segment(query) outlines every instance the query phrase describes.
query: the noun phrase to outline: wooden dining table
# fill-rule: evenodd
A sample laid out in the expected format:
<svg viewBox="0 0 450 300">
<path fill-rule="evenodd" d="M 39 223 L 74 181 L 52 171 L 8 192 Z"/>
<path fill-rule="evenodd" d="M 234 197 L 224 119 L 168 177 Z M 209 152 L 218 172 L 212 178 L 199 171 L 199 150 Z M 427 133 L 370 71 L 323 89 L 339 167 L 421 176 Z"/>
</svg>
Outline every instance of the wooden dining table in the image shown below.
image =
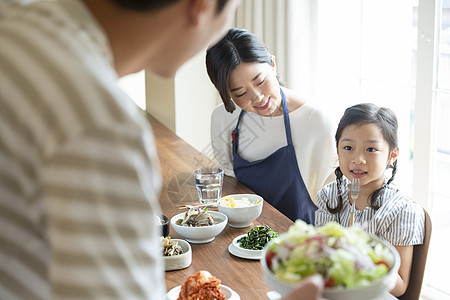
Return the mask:
<svg viewBox="0 0 450 300">
<path fill-rule="evenodd" d="M 205 270 L 220 279 L 221 283 L 229 287 L 239 294 L 242 299 L 267 299 L 266 294 L 270 289 L 265 285 L 263 278 L 263 271 L 259 260 L 250 260 L 237 257 L 228 252 L 228 247 L 235 237 L 248 232 L 255 225 L 267 225 L 279 233 L 285 232 L 293 222 L 268 203 L 264 202 L 262 213 L 253 223 L 253 225 L 246 228 L 233 228 L 228 225 L 212 242 L 201 244 L 191 244 L 192 250 L 192 264 L 184 269 L 165 272 L 165 280 L 167 291 L 184 283 L 187 277 L 201 270 Z M 159 157 L 163 184 L 160 199 L 160 203 L 163 214 L 170 218 L 183 211 L 176 205 L 192 203 L 198 200 L 193 171 L 198 168 L 216 166 L 213 162 L 204 154 L 195 149 L 152 116 L 148 114 L 148 119 L 153 129 Z M 222 195 L 249 193 L 255 193 L 239 182 L 234 177 L 224 176 Z M 170 233 L 171 238 L 182 238 L 171 228 Z M 206 149 L 203 153 L 209 153 Z"/>
</svg>

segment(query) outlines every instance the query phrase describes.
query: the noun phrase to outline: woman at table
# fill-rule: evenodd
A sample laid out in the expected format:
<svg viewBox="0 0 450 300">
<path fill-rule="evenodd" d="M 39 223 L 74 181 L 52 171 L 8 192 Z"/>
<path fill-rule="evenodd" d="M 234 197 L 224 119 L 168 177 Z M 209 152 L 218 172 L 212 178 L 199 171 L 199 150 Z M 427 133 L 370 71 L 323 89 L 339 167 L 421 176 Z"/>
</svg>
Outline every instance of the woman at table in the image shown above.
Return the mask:
<svg viewBox="0 0 450 300">
<path fill-rule="evenodd" d="M 317 192 L 326 184 L 333 180 L 333 171 L 336 161 L 332 126 L 325 116 L 312 102 L 280 84 L 277 74 L 275 58 L 255 35 L 245 30 L 232 28 L 225 37 L 207 51 L 206 64 L 209 77 L 219 92 L 223 103 L 216 108 L 212 114 L 211 133 L 212 145 L 215 158 L 224 169 L 226 175 L 234 176 L 292 220 L 301 219 L 314 225 L 314 213 L 317 208 L 315 204 Z"/>
</svg>

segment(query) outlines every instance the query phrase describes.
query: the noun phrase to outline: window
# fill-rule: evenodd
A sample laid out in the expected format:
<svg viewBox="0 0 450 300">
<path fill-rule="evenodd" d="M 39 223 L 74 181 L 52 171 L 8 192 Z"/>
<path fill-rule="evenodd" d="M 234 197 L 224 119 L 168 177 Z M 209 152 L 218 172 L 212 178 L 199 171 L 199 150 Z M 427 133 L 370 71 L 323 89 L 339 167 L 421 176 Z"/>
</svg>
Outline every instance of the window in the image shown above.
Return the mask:
<svg viewBox="0 0 450 300">
<path fill-rule="evenodd" d="M 345 109 L 354 104 L 361 102 L 372 102 L 380 106 L 385 106 L 395 110 L 399 123 L 399 141 L 400 145 L 399 170 L 396 181 L 407 188 L 412 195 L 412 185 L 413 131 L 415 91 L 414 81 L 416 52 L 415 48 L 417 31 L 414 25 L 414 10 L 412 1 L 339 1 L 325 0 L 318 2 L 317 11 L 317 38 L 315 92 L 315 97 L 332 116 L 336 125 Z"/>
<path fill-rule="evenodd" d="M 450 299 L 450 287 L 446 276 L 450 262 L 447 238 L 450 234 L 450 190 L 446 187 L 450 177 L 450 0 L 435 1 L 421 1 L 420 6 L 418 0 L 401 1 L 383 0 L 373 1 L 363 0 L 357 1 L 311 0 L 312 13 L 316 17 L 309 17 L 314 22 L 310 27 L 312 61 L 309 81 L 313 83 L 312 93 L 318 102 L 332 117 L 336 125 L 346 107 L 361 102 L 371 102 L 394 109 L 399 121 L 399 141 L 400 145 L 399 170 L 396 181 L 403 191 L 411 195 L 428 210 L 432 218 L 433 230 L 423 292 L 424 299 Z M 430 143 L 420 144 L 418 140 L 430 135 Z M 436 51 L 427 49 L 435 38 Z M 435 25 L 438 33 L 435 37 L 432 32 Z M 422 171 L 421 164 L 426 164 L 426 168 Z M 439 5 L 434 15 L 434 5 Z"/>
<path fill-rule="evenodd" d="M 449 184 L 450 176 L 450 0 L 444 0 L 440 9 L 440 24 L 438 24 L 439 32 L 439 48 L 437 60 L 437 85 L 435 90 L 436 100 L 435 138 L 436 142 L 433 153 L 435 158 L 432 162 L 434 166 L 431 189 L 431 198 L 432 210 L 434 219 L 433 228 L 432 245 L 429 256 L 429 276 L 428 285 L 435 290 L 443 292 L 448 296 L 450 293 L 450 287 L 445 279 L 450 263 L 450 259 L 448 255 L 448 238 L 450 235 L 450 223 L 448 218 L 450 213 L 450 192 L 448 188 L 444 188 Z M 440 297 L 439 293 L 435 298 Z"/>
<path fill-rule="evenodd" d="M 125 76 L 119 79 L 119 86 L 138 106 L 145 111 L 146 107 L 145 81 L 145 70 L 140 72 L 136 73 Z"/>
</svg>

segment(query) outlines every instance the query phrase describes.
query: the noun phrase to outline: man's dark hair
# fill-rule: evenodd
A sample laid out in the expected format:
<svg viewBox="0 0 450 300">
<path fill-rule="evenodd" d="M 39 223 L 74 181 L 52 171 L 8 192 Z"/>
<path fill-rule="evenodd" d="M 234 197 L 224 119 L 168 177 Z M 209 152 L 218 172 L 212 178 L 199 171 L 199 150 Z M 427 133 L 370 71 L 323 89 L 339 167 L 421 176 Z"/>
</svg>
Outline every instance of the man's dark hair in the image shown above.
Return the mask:
<svg viewBox="0 0 450 300">
<path fill-rule="evenodd" d="M 170 5 L 180 0 L 112 0 L 112 2 L 121 7 L 125 9 L 137 11 L 157 10 Z M 217 11 L 217 15 L 221 12 L 228 0 L 218 0 Z"/>
</svg>

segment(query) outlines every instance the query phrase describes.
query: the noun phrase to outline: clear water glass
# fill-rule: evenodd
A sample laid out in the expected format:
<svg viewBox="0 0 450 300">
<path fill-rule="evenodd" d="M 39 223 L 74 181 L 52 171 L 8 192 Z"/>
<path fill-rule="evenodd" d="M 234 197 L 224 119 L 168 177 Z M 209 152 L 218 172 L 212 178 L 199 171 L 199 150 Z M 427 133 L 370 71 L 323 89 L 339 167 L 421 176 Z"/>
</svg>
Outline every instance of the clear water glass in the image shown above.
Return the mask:
<svg viewBox="0 0 450 300">
<path fill-rule="evenodd" d="M 224 170 L 220 168 L 203 168 L 194 170 L 194 175 L 200 203 L 215 203 L 221 198 L 223 182 Z"/>
</svg>

